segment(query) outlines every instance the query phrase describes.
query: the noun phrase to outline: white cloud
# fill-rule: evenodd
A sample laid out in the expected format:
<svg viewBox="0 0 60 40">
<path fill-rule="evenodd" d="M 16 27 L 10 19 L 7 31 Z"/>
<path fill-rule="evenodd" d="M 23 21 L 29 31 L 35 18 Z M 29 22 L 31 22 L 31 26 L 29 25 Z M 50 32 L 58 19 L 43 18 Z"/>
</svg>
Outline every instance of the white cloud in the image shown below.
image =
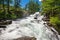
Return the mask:
<svg viewBox="0 0 60 40">
<path fill-rule="evenodd" d="M 41 1 L 43 0 L 38 0 Z"/>
</svg>

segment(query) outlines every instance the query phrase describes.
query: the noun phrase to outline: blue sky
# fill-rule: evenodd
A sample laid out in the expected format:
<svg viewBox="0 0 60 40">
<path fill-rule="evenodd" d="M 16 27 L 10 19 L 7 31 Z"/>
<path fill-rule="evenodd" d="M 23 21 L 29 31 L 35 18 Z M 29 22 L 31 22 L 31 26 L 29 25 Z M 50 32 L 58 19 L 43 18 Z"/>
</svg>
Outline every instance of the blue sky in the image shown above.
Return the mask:
<svg viewBox="0 0 60 40">
<path fill-rule="evenodd" d="M 22 0 L 21 2 L 21 6 L 24 7 L 25 7 L 25 5 L 30 1 L 28 0 Z"/>
<path fill-rule="evenodd" d="M 22 0 L 21 2 L 21 6 L 24 7 L 25 7 L 25 5 L 30 1 L 28 0 Z M 34 0 L 37 1 L 40 3 L 42 3 L 38 1 L 40 0 Z"/>
<path fill-rule="evenodd" d="M 23 9 L 27 3 L 29 2 L 29 0 L 21 0 L 21 6 Z M 41 0 L 34 0 L 34 1 L 38 1 L 41 4 Z M 11 4 L 13 6 L 14 4 Z M 14 0 L 13 0 L 14 1 Z M 14 3 L 14 2 L 13 2 Z"/>
</svg>

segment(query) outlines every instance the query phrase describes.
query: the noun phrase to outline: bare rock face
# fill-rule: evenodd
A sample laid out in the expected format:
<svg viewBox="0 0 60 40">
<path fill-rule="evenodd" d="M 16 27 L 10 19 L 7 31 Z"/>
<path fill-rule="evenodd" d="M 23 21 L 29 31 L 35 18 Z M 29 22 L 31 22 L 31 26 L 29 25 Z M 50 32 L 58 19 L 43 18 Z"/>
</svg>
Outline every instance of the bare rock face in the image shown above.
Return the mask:
<svg viewBox="0 0 60 40">
<path fill-rule="evenodd" d="M 34 37 L 20 37 L 22 38 L 13 39 L 16 40 L 36 40 L 36 38 Z"/>
</svg>

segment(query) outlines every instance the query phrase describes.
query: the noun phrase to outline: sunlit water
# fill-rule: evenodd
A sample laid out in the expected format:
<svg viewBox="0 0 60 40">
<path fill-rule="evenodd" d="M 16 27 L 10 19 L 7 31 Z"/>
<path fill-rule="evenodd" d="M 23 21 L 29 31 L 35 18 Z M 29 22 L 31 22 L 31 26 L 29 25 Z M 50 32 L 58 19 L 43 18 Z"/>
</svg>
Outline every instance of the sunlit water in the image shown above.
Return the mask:
<svg viewBox="0 0 60 40">
<path fill-rule="evenodd" d="M 6 31 L 2 30 L 2 34 L 0 36 L 0 40 L 12 40 L 17 38 L 26 36 L 33 37 L 37 38 L 37 40 L 57 40 L 56 36 L 54 35 L 56 34 L 52 34 L 54 33 L 43 24 L 45 22 L 43 21 L 42 20 L 43 16 L 41 16 L 39 17 L 40 21 L 39 23 L 34 19 L 34 15 L 29 15 L 31 16 L 24 18 L 26 19 L 17 19 L 17 21 L 12 21 L 12 24 L 7 26 L 6 30 L 4 30 Z"/>
</svg>

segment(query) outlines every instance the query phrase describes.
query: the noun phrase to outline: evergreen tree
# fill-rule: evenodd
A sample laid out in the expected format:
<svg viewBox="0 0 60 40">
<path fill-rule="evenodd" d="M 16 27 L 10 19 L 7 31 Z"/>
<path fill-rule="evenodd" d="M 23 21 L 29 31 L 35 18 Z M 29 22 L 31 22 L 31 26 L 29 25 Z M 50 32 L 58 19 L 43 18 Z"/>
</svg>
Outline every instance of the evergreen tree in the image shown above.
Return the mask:
<svg viewBox="0 0 60 40">
<path fill-rule="evenodd" d="M 37 1 L 35 2 L 34 0 L 30 0 L 28 4 L 27 3 L 26 8 L 30 13 L 34 13 L 40 10 L 40 6 L 38 2 Z"/>
<path fill-rule="evenodd" d="M 21 0 L 14 0 L 15 2 L 14 7 L 15 5 L 15 10 L 16 12 L 18 7 L 19 9 L 21 5 L 20 4 Z"/>
<path fill-rule="evenodd" d="M 52 16 L 53 16 L 60 13 L 59 9 L 60 11 L 60 5 L 59 7 L 60 3 L 59 2 L 60 0 L 45 0 L 44 2 L 43 0 L 42 6 L 43 10 L 42 8 L 43 13 L 46 13 L 49 17 L 49 15 Z"/>
</svg>

